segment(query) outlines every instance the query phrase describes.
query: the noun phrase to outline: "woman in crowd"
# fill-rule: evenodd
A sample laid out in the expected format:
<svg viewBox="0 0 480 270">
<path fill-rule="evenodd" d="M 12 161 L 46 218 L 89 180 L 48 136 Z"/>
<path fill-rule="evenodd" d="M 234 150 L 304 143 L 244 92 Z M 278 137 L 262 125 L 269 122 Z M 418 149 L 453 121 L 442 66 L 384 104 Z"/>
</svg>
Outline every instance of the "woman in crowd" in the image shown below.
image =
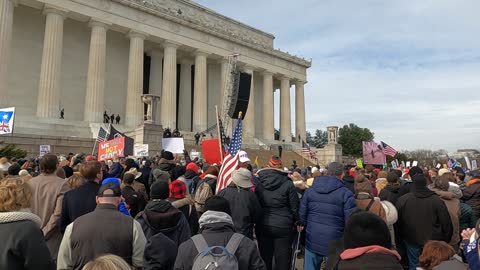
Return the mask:
<svg viewBox="0 0 480 270">
<path fill-rule="evenodd" d="M 55 265 L 45 242 L 43 233 L 40 228 L 42 223 L 39 217 L 28 211 L 30 204 L 31 191 L 29 187 L 24 181 L 18 178 L 10 178 L 0 182 L 0 238 L 2 242 L 0 246 L 0 269 L 13 269 L 17 270 L 28 269 L 34 269 L 38 270 L 49 269 L 55 269 Z"/>
<path fill-rule="evenodd" d="M 419 259 L 420 263 L 420 270 L 464 270 L 468 269 L 467 265 L 461 262 L 461 258 L 455 257 L 455 252 L 452 246 L 442 241 L 437 241 L 431 240 L 426 243 L 421 254 Z"/>
<path fill-rule="evenodd" d="M 355 200 L 358 208 L 361 209 L 372 212 L 381 218 L 385 221 L 386 219 L 385 211 L 381 204 L 379 200 L 375 200 L 375 199 L 372 193 L 372 188 L 369 180 L 363 175 L 357 175 L 355 178 L 355 186 L 354 184 L 355 192 Z"/>
</svg>

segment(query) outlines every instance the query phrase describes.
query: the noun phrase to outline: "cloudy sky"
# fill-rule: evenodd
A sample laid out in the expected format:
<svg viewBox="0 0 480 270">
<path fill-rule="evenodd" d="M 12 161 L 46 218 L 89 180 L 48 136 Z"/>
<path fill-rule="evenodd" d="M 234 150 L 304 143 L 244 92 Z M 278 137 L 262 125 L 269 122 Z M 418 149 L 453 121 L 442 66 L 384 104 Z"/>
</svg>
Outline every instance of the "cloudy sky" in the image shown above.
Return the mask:
<svg viewBox="0 0 480 270">
<path fill-rule="evenodd" d="M 480 1 L 476 0 L 307 0 L 242 0 L 236 1 L 214 0 L 196 0 L 201 4 L 225 15 L 275 35 L 275 47 L 306 58 L 312 58 L 314 64 L 308 71 L 308 82 L 305 86 L 307 129 L 311 131 L 331 125 L 341 126 L 351 123 L 370 128 L 375 134 L 375 139 L 385 141 L 397 149 L 416 149 L 420 148 L 435 149 L 443 148 L 452 151 L 458 148 L 480 148 L 480 15 Z"/>
</svg>

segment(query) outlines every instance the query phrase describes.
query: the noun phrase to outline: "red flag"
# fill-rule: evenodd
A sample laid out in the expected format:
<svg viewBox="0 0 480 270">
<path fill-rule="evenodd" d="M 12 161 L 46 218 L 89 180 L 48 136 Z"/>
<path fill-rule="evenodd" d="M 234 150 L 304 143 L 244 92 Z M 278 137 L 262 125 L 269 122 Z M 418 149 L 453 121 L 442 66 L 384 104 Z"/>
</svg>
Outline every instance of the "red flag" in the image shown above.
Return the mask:
<svg viewBox="0 0 480 270">
<path fill-rule="evenodd" d="M 202 147 L 203 157 L 206 161 L 208 164 L 212 164 L 216 163 L 219 164 L 221 163 L 221 159 L 218 139 L 210 139 L 208 140 L 203 140 L 202 143 Z"/>
</svg>

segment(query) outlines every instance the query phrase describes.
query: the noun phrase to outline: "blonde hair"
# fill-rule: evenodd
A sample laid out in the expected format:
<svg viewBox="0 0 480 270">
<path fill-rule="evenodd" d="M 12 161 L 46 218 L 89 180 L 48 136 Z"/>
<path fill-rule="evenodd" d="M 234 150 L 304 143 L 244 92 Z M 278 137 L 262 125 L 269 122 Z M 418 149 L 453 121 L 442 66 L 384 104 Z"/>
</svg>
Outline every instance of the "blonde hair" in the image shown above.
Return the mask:
<svg viewBox="0 0 480 270">
<path fill-rule="evenodd" d="M 91 261 L 85 265 L 82 269 L 83 270 L 130 270 L 133 268 L 120 257 L 115 255 L 109 254 L 108 254 L 96 258 L 95 260 Z"/>
<path fill-rule="evenodd" d="M 17 211 L 21 209 L 30 207 L 31 190 L 29 186 L 19 177 L 11 177 L 0 181 L 0 212 L 6 212 Z"/>
<path fill-rule="evenodd" d="M 68 185 L 69 183 L 69 188 L 72 190 L 77 188 L 82 185 L 87 181 L 84 177 L 78 174 L 75 174 L 73 175 L 67 179 Z"/>
</svg>

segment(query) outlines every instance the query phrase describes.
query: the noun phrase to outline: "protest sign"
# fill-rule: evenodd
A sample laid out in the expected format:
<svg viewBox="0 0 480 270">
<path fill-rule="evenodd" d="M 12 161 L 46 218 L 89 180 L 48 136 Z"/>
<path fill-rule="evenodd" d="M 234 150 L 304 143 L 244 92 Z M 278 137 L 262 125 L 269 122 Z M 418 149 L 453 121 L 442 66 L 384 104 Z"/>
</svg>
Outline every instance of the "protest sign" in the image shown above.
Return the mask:
<svg viewBox="0 0 480 270">
<path fill-rule="evenodd" d="M 411 162 L 409 161 L 406 162 L 406 167 L 409 168 L 410 168 Z"/>
<path fill-rule="evenodd" d="M 115 158 L 116 157 L 124 157 L 125 155 L 124 151 L 125 147 L 125 138 L 123 137 L 118 137 L 114 139 L 104 142 L 99 143 L 98 156 L 98 161 L 102 161 Z"/>
<path fill-rule="evenodd" d="M 386 156 L 383 151 L 381 147 L 376 143 L 372 141 L 373 142 L 362 142 L 363 146 L 363 163 L 366 164 L 378 165 L 382 165 L 386 163 Z"/>
<path fill-rule="evenodd" d="M 46 154 L 51 152 L 51 146 L 49 145 L 40 145 L 39 151 L 40 157 L 42 157 Z"/>
<path fill-rule="evenodd" d="M 412 166 L 413 167 L 417 166 L 418 165 L 418 161 L 413 161 Z"/>
<path fill-rule="evenodd" d="M 0 109 L 0 135 L 13 133 L 14 121 L 15 114 L 15 110 L 14 106 L 9 108 L 4 108 Z"/>
<path fill-rule="evenodd" d="M 149 145 L 147 144 L 137 144 L 135 145 L 134 146 L 134 156 L 140 157 L 141 156 L 148 156 L 149 149 Z"/>
<path fill-rule="evenodd" d="M 203 156 L 206 161 L 208 164 L 212 164 L 216 163 L 219 164 L 222 162 L 220 152 L 219 140 L 217 139 L 211 139 L 207 140 L 203 140 L 202 143 L 202 150 Z"/>
<path fill-rule="evenodd" d="M 182 138 L 162 138 L 162 147 L 165 151 L 169 151 L 175 154 L 176 153 L 183 153 L 184 149 L 185 149 L 184 144 L 184 139 Z"/>
<path fill-rule="evenodd" d="M 356 162 L 357 167 L 361 169 L 363 168 L 363 164 L 362 159 L 357 159 Z"/>
<path fill-rule="evenodd" d="M 471 170 L 472 168 L 471 163 L 469 157 L 465 156 L 464 158 L 468 169 Z"/>
<path fill-rule="evenodd" d="M 391 164 L 392 168 L 396 168 L 397 167 L 395 161 L 391 161 Z"/>
<path fill-rule="evenodd" d="M 202 154 L 194 149 L 192 149 L 192 151 L 190 153 L 190 157 L 192 160 L 196 158 L 199 158 L 200 160 L 201 155 Z"/>
<path fill-rule="evenodd" d="M 436 168 L 439 169 L 442 167 L 441 163 L 437 163 Z"/>
</svg>

